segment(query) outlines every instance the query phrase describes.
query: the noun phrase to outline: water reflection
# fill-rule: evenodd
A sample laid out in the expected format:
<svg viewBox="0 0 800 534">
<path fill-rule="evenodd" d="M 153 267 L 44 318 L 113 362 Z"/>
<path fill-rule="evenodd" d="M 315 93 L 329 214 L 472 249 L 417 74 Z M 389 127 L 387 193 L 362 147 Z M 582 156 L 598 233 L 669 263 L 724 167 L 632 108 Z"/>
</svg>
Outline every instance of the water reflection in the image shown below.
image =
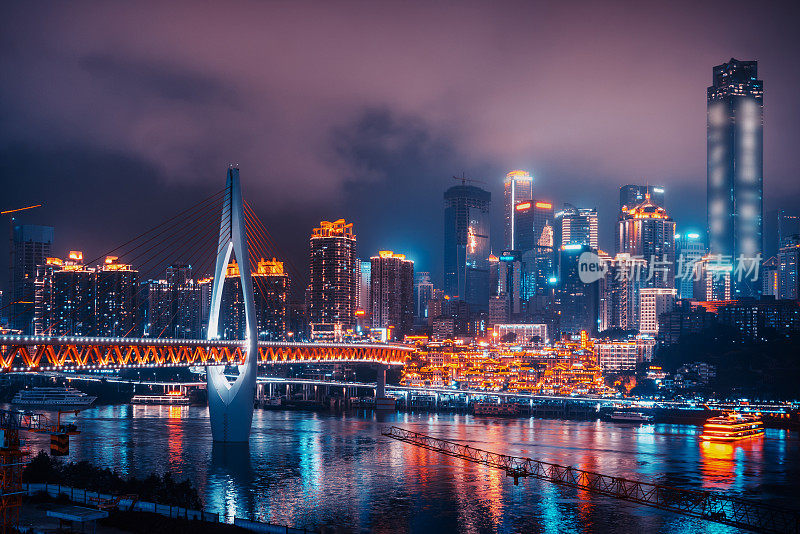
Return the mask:
<svg viewBox="0 0 800 534">
<path fill-rule="evenodd" d="M 499 419 L 443 414 L 310 413 L 256 410 L 250 445 L 212 444 L 207 408 L 103 406 L 81 413 L 83 431 L 71 444 L 71 460 L 87 460 L 127 475 L 144 476 L 169 469 L 196 482 L 208 509 L 229 518 L 237 516 L 308 528 L 333 527 L 339 531 L 412 532 L 574 532 L 613 530 L 641 532 L 692 531 L 733 532 L 694 519 L 624 503 L 532 479 L 522 479 L 518 487 L 503 473 L 381 437 L 380 427 L 390 424 L 503 453 L 530 457 L 610 475 L 751 495 L 783 506 L 794 506 L 792 495 L 800 491 L 800 441 L 795 433 L 768 430 L 764 438 L 731 446 L 701 445 L 697 427 L 677 425 L 628 426 L 608 423 L 529 419 Z M 46 438 L 33 436 L 34 447 L 49 449 Z"/>
</svg>

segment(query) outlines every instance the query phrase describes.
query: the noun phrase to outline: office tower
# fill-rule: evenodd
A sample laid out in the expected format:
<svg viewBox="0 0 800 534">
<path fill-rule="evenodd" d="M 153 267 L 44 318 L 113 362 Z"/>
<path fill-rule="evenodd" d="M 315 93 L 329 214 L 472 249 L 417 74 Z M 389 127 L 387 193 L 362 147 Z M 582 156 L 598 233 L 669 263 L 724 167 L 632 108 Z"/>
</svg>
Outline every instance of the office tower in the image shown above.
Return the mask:
<svg viewBox="0 0 800 534">
<path fill-rule="evenodd" d="M 81 251 L 70 251 L 68 260 L 52 257 L 46 258 L 45 263 L 37 267 L 37 273 L 35 281 L 35 296 L 34 335 L 63 336 L 69 335 L 82 336 L 95 335 L 95 269 L 82 265 L 83 256 Z"/>
<path fill-rule="evenodd" d="M 620 187 L 620 201 L 619 205 L 620 211 L 634 207 L 644 202 L 645 198 L 649 195 L 650 201 L 654 206 L 665 207 L 664 198 L 665 189 L 661 186 L 643 185 L 636 185 L 628 184 Z"/>
<path fill-rule="evenodd" d="M 685 299 L 690 299 L 694 298 L 693 293 L 695 274 L 694 269 L 697 262 L 707 254 L 707 250 L 700 234 L 691 232 L 687 233 L 676 234 L 676 253 L 675 286 L 678 291 L 678 298 Z"/>
<path fill-rule="evenodd" d="M 489 288 L 490 221 L 489 213 L 491 201 L 490 193 L 474 186 L 461 185 L 452 187 L 444 193 L 444 266 L 445 292 L 451 298 L 456 298 L 468 303 L 474 313 L 488 310 Z"/>
<path fill-rule="evenodd" d="M 657 336 L 659 329 L 659 317 L 664 313 L 672 311 L 675 303 L 676 289 L 670 288 L 642 288 L 640 292 L 640 307 L 639 330 L 640 334 L 647 334 L 653 336 Z"/>
<path fill-rule="evenodd" d="M 709 250 L 711 254 L 731 258 L 737 263 L 741 257 L 750 262 L 762 254 L 763 220 L 763 82 L 757 77 L 757 62 L 732 60 L 713 68 L 713 83 L 707 90 L 707 201 Z M 753 281 L 747 276 L 736 282 L 733 287 L 735 296 L 756 295 L 760 289 L 760 281 Z"/>
<path fill-rule="evenodd" d="M 356 293 L 358 262 L 356 255 L 356 237 L 353 231 L 353 224 L 340 219 L 334 222 L 322 221 L 318 228 L 314 228 L 310 240 L 310 283 L 308 291 L 308 311 L 312 340 L 342 340 L 345 334 L 355 326 Z"/>
<path fill-rule="evenodd" d="M 584 208 L 578 208 L 570 204 L 565 203 L 564 207 L 554 214 L 555 220 L 554 229 L 556 233 L 556 237 L 555 246 L 561 246 L 571 244 L 585 244 L 598 249 L 598 218 L 596 209 Z"/>
<path fill-rule="evenodd" d="M 414 294 L 415 310 L 415 318 L 420 319 L 427 319 L 428 315 L 427 310 L 427 302 L 433 298 L 434 287 L 429 272 L 417 272 L 415 275 Z"/>
<path fill-rule="evenodd" d="M 585 331 L 591 334 L 597 332 L 598 324 L 599 282 L 585 283 L 580 279 L 579 270 L 579 258 L 585 252 L 597 252 L 588 245 L 567 245 L 560 248 L 559 271 L 559 279 L 560 287 L 558 292 L 560 315 L 560 329 L 562 333 L 577 333 L 581 331 Z"/>
<path fill-rule="evenodd" d="M 618 226 L 618 252 L 626 253 L 642 258 L 648 262 L 648 269 L 644 287 L 674 288 L 675 254 L 675 223 L 668 215 L 664 208 L 654 205 L 647 194 L 644 201 L 636 206 L 620 212 Z"/>
<path fill-rule="evenodd" d="M 639 330 L 640 308 L 640 293 L 646 277 L 647 263 L 644 259 L 634 257 L 626 253 L 619 253 L 613 258 L 605 255 L 601 256 L 606 268 L 604 275 L 600 280 L 599 330 L 619 329 L 624 330 Z"/>
<path fill-rule="evenodd" d="M 778 256 L 773 256 L 762 263 L 761 269 L 762 273 L 761 277 L 762 281 L 762 296 L 770 296 L 774 298 L 779 298 L 780 290 L 780 286 L 779 265 Z"/>
<path fill-rule="evenodd" d="M 46 260 L 51 254 L 54 232 L 54 227 L 34 225 L 18 225 L 13 227 L 10 268 L 10 304 L 9 321 L 10 327 L 28 334 L 33 333 L 33 328 L 35 289 L 34 284 L 37 266 L 46 264 Z"/>
<path fill-rule="evenodd" d="M 137 306 L 138 272 L 131 265 L 120 263 L 116 256 L 106 256 L 103 264 L 96 269 L 95 276 L 96 283 L 95 336 L 118 337 L 130 336 L 137 325 L 138 310 Z"/>
<path fill-rule="evenodd" d="M 555 272 L 554 239 L 554 215 L 552 203 L 544 201 L 535 200 L 518 204 L 515 209 L 518 217 L 516 230 L 517 234 L 516 242 L 522 255 L 522 261 L 525 266 L 526 275 L 524 296 L 526 300 L 537 295 L 547 294 L 550 288 L 548 280 L 553 277 Z"/>
<path fill-rule="evenodd" d="M 515 207 L 520 203 L 533 200 L 533 177 L 526 171 L 516 170 L 508 173 L 504 181 L 504 217 L 505 221 L 504 236 L 504 248 L 510 250 L 517 250 L 519 249 L 515 239 L 516 221 L 516 212 Z"/>
<path fill-rule="evenodd" d="M 357 260 L 357 310 L 363 310 L 365 315 L 369 314 L 371 308 L 370 299 L 370 283 L 371 261 L 363 260 Z"/>
<path fill-rule="evenodd" d="M 787 213 L 783 210 L 781 210 L 778 215 L 778 240 L 777 245 L 779 249 L 786 244 L 788 240 L 792 239 L 794 235 L 800 235 L 800 216 Z"/>
<path fill-rule="evenodd" d="M 524 311 L 524 269 L 521 252 L 516 251 L 503 251 L 497 262 L 498 276 L 497 296 L 503 299 L 507 307 L 505 315 L 506 320 L 518 320 Z"/>
<path fill-rule="evenodd" d="M 796 300 L 800 299 L 800 278 L 798 275 L 798 267 L 800 264 L 800 235 L 796 234 L 791 238 L 787 238 L 780 250 L 778 256 L 778 273 L 779 279 L 778 283 L 779 293 L 779 298 L 786 299 Z"/>
<path fill-rule="evenodd" d="M 371 257 L 370 291 L 371 311 L 371 324 L 373 328 L 385 328 L 390 329 L 389 338 L 400 340 L 412 330 L 414 314 L 413 288 L 414 272 L 414 264 L 402 254 L 396 254 L 391 251 L 380 251 L 378 255 Z"/>
</svg>

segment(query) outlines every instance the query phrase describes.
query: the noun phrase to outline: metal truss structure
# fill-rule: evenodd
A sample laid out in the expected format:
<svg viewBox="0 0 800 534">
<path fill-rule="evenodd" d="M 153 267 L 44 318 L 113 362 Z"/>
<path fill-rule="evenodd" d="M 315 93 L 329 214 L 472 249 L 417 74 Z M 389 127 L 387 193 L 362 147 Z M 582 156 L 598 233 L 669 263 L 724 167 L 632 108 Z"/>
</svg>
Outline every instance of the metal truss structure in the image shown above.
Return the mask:
<svg viewBox="0 0 800 534">
<path fill-rule="evenodd" d="M 713 492 L 684 489 L 605 475 L 527 458 L 510 456 L 474 448 L 469 446 L 392 426 L 381 430 L 384 436 L 422 448 L 474 463 L 502 470 L 518 484 L 519 478 L 530 477 L 548 481 L 559 485 L 657 508 L 757 532 L 780 533 L 800 533 L 800 512 L 754 502 Z"/>
<path fill-rule="evenodd" d="M 245 360 L 245 348 L 242 341 L 225 341 L 64 337 L 56 338 L 32 336 L 0 336 L 0 372 L 48 371 L 135 367 L 199 366 L 206 365 L 242 365 Z M 403 365 L 413 348 L 397 345 L 379 344 L 258 342 L 258 364 L 302 363 L 379 363 L 391 365 Z"/>
</svg>

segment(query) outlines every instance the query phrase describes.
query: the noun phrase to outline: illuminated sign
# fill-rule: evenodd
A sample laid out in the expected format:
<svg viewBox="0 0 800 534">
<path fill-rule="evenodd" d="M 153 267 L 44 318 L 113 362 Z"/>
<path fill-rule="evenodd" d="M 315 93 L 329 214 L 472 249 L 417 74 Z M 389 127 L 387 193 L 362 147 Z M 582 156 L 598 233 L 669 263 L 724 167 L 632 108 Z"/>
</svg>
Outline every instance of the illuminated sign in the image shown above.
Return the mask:
<svg viewBox="0 0 800 534">
<path fill-rule="evenodd" d="M 656 193 L 664 193 L 664 189 L 660 188 L 653 188 L 653 191 Z"/>
<path fill-rule="evenodd" d="M 360 309 L 355 311 L 355 316 L 365 316 L 366 313 L 365 310 L 362 310 Z"/>
<path fill-rule="evenodd" d="M 531 203 L 529 202 L 525 202 L 517 204 L 515 209 L 520 211 L 523 210 L 529 209 L 531 207 Z"/>
<path fill-rule="evenodd" d="M 562 245 L 562 250 L 579 250 L 581 249 L 583 245 L 579 244 L 568 244 L 563 246 Z"/>
<path fill-rule="evenodd" d="M 535 206 L 538 208 L 547 209 L 552 209 L 552 205 L 551 203 L 541 202 L 536 202 Z"/>
<path fill-rule="evenodd" d="M 688 236 L 687 237 L 691 239 L 697 239 L 701 236 L 697 233 L 690 233 L 686 235 Z"/>
</svg>

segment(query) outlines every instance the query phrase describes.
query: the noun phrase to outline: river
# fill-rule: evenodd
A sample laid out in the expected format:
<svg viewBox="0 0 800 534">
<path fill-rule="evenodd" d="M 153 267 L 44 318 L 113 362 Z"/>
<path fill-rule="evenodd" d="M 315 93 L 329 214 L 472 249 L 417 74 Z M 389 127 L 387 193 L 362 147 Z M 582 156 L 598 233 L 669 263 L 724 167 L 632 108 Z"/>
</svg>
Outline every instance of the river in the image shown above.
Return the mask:
<svg viewBox="0 0 800 534">
<path fill-rule="evenodd" d="M 375 414 L 371 412 L 329 413 L 255 410 L 250 445 L 213 445 L 206 407 L 98 406 L 80 413 L 81 434 L 72 437 L 70 460 L 86 460 L 126 475 L 144 476 L 169 469 L 180 478 L 190 478 L 199 489 L 207 509 L 230 519 L 234 516 L 306 528 L 332 527 L 339 532 L 426 532 L 445 533 L 538 532 L 736 532 L 732 528 L 529 479 L 517 485 L 498 470 L 470 464 L 380 436 L 380 427 L 391 424 L 497 452 L 526 456 L 606 474 L 653 481 L 685 488 L 709 489 L 793 508 L 800 493 L 800 436 L 788 431 L 768 429 L 765 436 L 737 445 L 700 443 L 700 427 L 679 425 L 640 425 L 525 418 L 509 419 L 452 414 Z M 48 448 L 47 436 L 26 435 L 33 450 Z"/>
</svg>

